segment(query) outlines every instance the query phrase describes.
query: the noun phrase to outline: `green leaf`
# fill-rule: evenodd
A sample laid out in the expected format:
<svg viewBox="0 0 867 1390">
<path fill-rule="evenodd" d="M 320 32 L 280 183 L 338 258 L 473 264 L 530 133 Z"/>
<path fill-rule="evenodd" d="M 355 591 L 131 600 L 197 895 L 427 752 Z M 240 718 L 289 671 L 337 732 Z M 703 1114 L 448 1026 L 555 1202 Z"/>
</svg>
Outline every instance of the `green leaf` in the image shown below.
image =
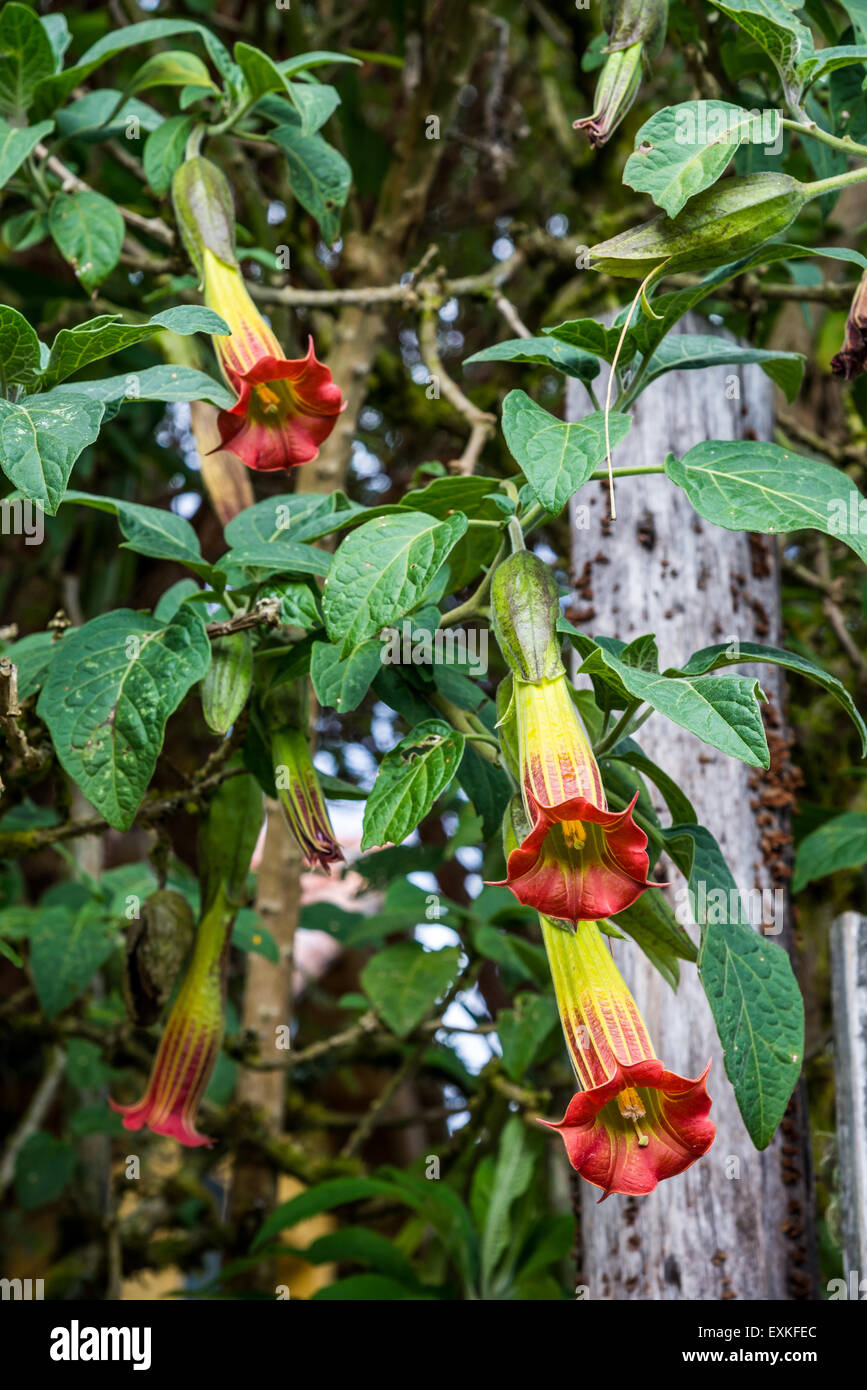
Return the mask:
<svg viewBox="0 0 867 1390">
<path fill-rule="evenodd" d="M 365 1301 L 434 1300 L 437 1295 L 433 1292 L 420 1291 L 418 1284 L 409 1286 L 394 1279 L 375 1273 L 348 1276 L 316 1290 L 311 1297 L 311 1301 L 336 1301 L 359 1300 Z"/>
<path fill-rule="evenodd" d="M 429 719 L 420 724 L 384 757 L 365 808 L 361 851 L 391 843 L 399 844 L 415 829 L 428 813 L 436 800 L 452 781 L 460 763 L 465 744 L 464 736 L 440 719 Z"/>
<path fill-rule="evenodd" d="M 841 705 L 857 728 L 861 739 L 862 751 L 867 757 L 867 725 L 857 709 L 849 692 L 835 677 L 807 658 L 799 654 L 753 642 L 739 641 L 737 643 L 717 644 L 694 652 L 683 668 L 666 670 L 666 675 L 701 675 L 724 667 L 743 663 L 760 662 L 784 667 L 815 682 L 831 694 Z"/>
<path fill-rule="evenodd" d="M 796 454 L 775 444 L 751 441 L 714 441 L 697 444 L 679 460 L 670 454 L 664 463 L 667 476 L 685 491 L 698 514 L 724 529 L 776 534 L 813 528 L 844 541 L 863 560 L 867 560 L 867 533 L 861 521 L 867 504 L 843 470 Z"/>
<path fill-rule="evenodd" d="M 648 365 L 645 381 L 646 385 L 669 371 L 696 369 L 724 365 L 760 364 L 765 372 L 784 392 L 790 402 L 797 396 L 804 373 L 805 358 L 802 353 L 746 347 L 712 335 L 696 334 L 668 334 L 657 347 Z"/>
<path fill-rule="evenodd" d="M 247 98 L 250 104 L 255 104 L 260 98 L 272 91 L 289 92 L 289 84 L 280 69 L 269 56 L 259 49 L 239 41 L 234 47 L 234 58 L 243 75 L 246 89 Z"/>
<path fill-rule="evenodd" d="M 446 947 L 436 951 L 427 951 L 418 941 L 405 941 L 381 950 L 368 961 L 361 973 L 361 983 L 375 1010 L 392 1032 L 401 1037 L 406 1037 L 432 1009 L 436 1001 L 448 992 L 458 974 L 461 951 L 459 947 Z"/>
<path fill-rule="evenodd" d="M 147 368 L 141 371 L 102 378 L 92 381 L 66 383 L 66 390 L 106 404 L 144 400 L 172 402 L 181 401 L 207 401 L 224 410 L 235 404 L 236 396 L 217 380 L 194 368 L 166 364 Z"/>
<path fill-rule="evenodd" d="M 77 1162 L 76 1152 L 72 1145 L 43 1131 L 37 1131 L 27 1138 L 17 1155 L 15 1163 L 15 1194 L 20 1207 L 25 1211 L 31 1211 L 56 1200 L 71 1181 Z"/>
<path fill-rule="evenodd" d="M 424 513 L 408 512 L 404 515 L 392 515 L 365 522 L 343 540 L 335 555 L 323 597 L 323 612 L 329 637 L 341 646 L 344 654 L 417 606 L 447 556 L 467 528 L 467 518 L 460 512 L 441 522 Z"/>
<path fill-rule="evenodd" d="M 507 445 L 524 473 L 540 503 L 553 515 L 557 515 L 606 457 L 604 411 L 594 411 L 575 423 L 564 423 L 539 406 L 524 391 L 516 390 L 508 394 L 503 404 L 502 426 Z M 631 426 L 630 416 L 613 412 L 608 419 L 612 452 L 625 437 Z"/>
<path fill-rule="evenodd" d="M 119 259 L 124 237 L 124 223 L 118 208 L 110 199 L 91 191 L 81 191 L 68 194 L 58 192 L 52 200 L 49 211 L 49 231 L 60 252 L 71 265 L 84 288 L 90 293 L 113 270 Z"/>
<path fill-rule="evenodd" d="M 0 308 L 0 381 L 5 392 L 14 385 L 31 384 L 40 371 L 41 361 L 41 346 L 37 335 L 27 319 L 15 309 L 3 304 Z"/>
<path fill-rule="evenodd" d="M 50 41 L 55 60 L 55 72 L 61 71 L 64 56 L 71 42 L 72 38 L 65 15 L 61 14 L 42 15 L 40 21 L 45 29 Z"/>
<path fill-rule="evenodd" d="M 232 933 L 232 945 L 241 951 L 259 954 L 276 965 L 279 961 L 279 950 L 272 934 L 265 928 L 257 914 L 249 909 L 241 909 L 236 919 Z"/>
<path fill-rule="evenodd" d="M 187 141 L 194 124 L 194 117 L 178 115 L 167 119 L 150 134 L 145 143 L 142 159 L 144 171 L 150 187 L 160 196 L 168 191 L 175 172 L 184 160 Z"/>
<path fill-rule="evenodd" d="M 341 103 L 340 95 L 334 87 L 327 84 L 287 83 L 289 94 L 296 111 L 294 112 L 283 102 L 284 112 L 278 119 L 277 124 L 293 123 L 293 117 L 300 113 L 299 117 L 302 134 L 314 134 L 323 126 Z"/>
<path fill-rule="evenodd" d="M 621 334 L 620 328 L 616 327 L 609 328 L 590 318 L 565 322 L 555 327 L 542 329 L 544 333 L 567 345 L 580 349 L 612 364 L 616 352 Z M 630 338 L 628 334 L 620 358 L 620 364 L 626 367 L 634 354 L 634 347 L 630 347 Z"/>
<path fill-rule="evenodd" d="M 481 1241 L 481 1272 L 483 1296 L 490 1291 L 496 1266 L 513 1239 L 510 1217 L 512 1205 L 527 1189 L 532 1178 L 535 1166 L 532 1154 L 528 1151 L 524 1121 L 519 1115 L 511 1115 L 505 1124 L 501 1135 L 492 1187 L 491 1197 Z"/>
<path fill-rule="evenodd" d="M 49 514 L 54 514 L 61 503 L 69 476 L 77 457 L 97 438 L 104 411 L 103 404 L 72 392 L 60 390 L 42 395 L 26 397 L 17 403 L 0 400 L 0 466 L 15 486 L 28 498 L 41 504 Z"/>
<path fill-rule="evenodd" d="M 266 1219 L 252 1242 L 251 1252 L 255 1253 L 283 1230 L 320 1213 L 342 1205 L 381 1196 L 395 1197 L 397 1191 L 392 1183 L 378 1179 L 362 1177 L 350 1177 L 326 1180 L 290 1199 L 275 1209 Z"/>
<path fill-rule="evenodd" d="M 23 4 L 6 3 L 0 12 L 0 110 L 21 120 L 27 111 L 36 88 L 41 79 L 54 73 L 55 59 L 48 33 L 33 10 Z"/>
<path fill-rule="evenodd" d="M 761 1150 L 768 1145 L 783 1115 L 801 1070 L 804 1038 L 804 1014 L 802 998 L 787 954 L 780 946 L 740 923 L 730 922 L 726 925 L 707 924 L 699 957 L 699 972 L 723 1048 L 726 1073 L 733 1085 L 741 1114 L 755 1146 Z"/>
<path fill-rule="evenodd" d="M 54 127 L 51 120 L 41 122 L 31 127 L 15 127 L 0 118 L 0 189 L 5 185 L 40 141 L 44 139 Z"/>
<path fill-rule="evenodd" d="M 382 646 L 378 641 L 367 641 L 352 649 L 347 658 L 342 658 L 338 647 L 325 642 L 315 642 L 312 649 L 310 674 L 315 693 L 321 705 L 333 708 L 342 714 L 355 709 L 364 697 L 381 666 Z"/>
<path fill-rule="evenodd" d="M 209 89 L 214 92 L 218 90 L 202 60 L 194 54 L 182 49 L 153 55 L 141 66 L 128 90 L 132 94 L 151 88 L 166 86 L 190 86 Z"/>
<path fill-rule="evenodd" d="M 650 780 L 660 791 L 675 824 L 682 822 L 695 822 L 697 818 L 695 810 L 687 796 L 671 777 L 649 759 L 632 739 L 625 739 L 618 743 L 613 751 L 611 760 L 624 762 Z"/>
<path fill-rule="evenodd" d="M 711 746 L 752 766 L 769 767 L 769 755 L 757 696 L 760 692 L 757 679 L 744 677 L 681 676 L 663 675 L 631 664 L 623 658 L 624 647 L 608 638 L 603 645 L 576 631 L 564 619 L 557 626 L 569 632 L 570 639 L 584 658 L 580 671 L 610 683 L 616 692 L 623 690 L 635 700 L 646 701 L 655 709 Z"/>
<path fill-rule="evenodd" d="M 636 191 L 648 193 L 670 217 L 675 217 L 691 197 L 714 184 L 726 168 L 742 141 L 768 144 L 768 137 L 762 131 L 761 115 L 729 102 L 713 100 L 683 102 L 660 110 L 641 126 L 635 137 L 635 151 L 627 160 L 622 181 Z"/>
<path fill-rule="evenodd" d="M 351 168 L 342 155 L 317 134 L 304 135 L 293 125 L 284 125 L 272 130 L 269 138 L 281 148 L 287 158 L 290 185 L 294 196 L 318 223 L 323 239 L 330 245 L 339 235 L 340 213 L 346 202 L 352 178 Z"/>
<path fill-rule="evenodd" d="M 114 944 L 101 911 L 94 903 L 88 903 L 73 917 L 67 908 L 60 906 L 42 907 L 30 935 L 30 966 L 37 994 L 47 1019 L 53 1019 L 81 995 L 89 985 L 95 973 L 112 952 Z"/>
<path fill-rule="evenodd" d="M 315 525 L 310 525 L 315 517 L 328 508 L 328 501 L 311 494 L 281 496 L 265 500 L 245 509 L 224 528 L 225 539 L 233 547 L 227 559 L 231 563 L 274 574 L 293 573 L 327 575 L 331 564 L 331 556 L 305 543 L 319 534 Z"/>
<path fill-rule="evenodd" d="M 777 68 L 784 83 L 790 83 L 800 58 L 812 52 L 813 45 L 811 32 L 792 12 L 794 5 L 785 0 L 729 0 L 724 4 L 715 0 L 716 7 L 735 21 L 769 56 Z"/>
<path fill-rule="evenodd" d="M 474 354 L 464 360 L 464 367 L 476 363 L 507 361 L 552 366 L 567 375 L 587 382 L 592 381 L 600 371 L 598 357 L 578 347 L 572 346 L 551 337 L 529 337 L 503 341 Z"/>
<path fill-rule="evenodd" d="M 48 727 L 60 762 L 84 794 L 115 829 L 126 830 L 132 822 L 153 773 L 162 745 L 166 721 L 194 683 L 204 676 L 210 661 L 210 646 L 201 617 L 185 604 L 166 626 L 145 615 L 125 609 L 114 610 L 66 633 L 53 660 L 37 708 Z"/>
<path fill-rule="evenodd" d="M 228 327 L 219 315 L 204 307 L 188 305 L 165 310 L 144 324 L 125 323 L 118 315 L 101 315 L 71 329 L 61 329 L 54 339 L 43 378 L 43 387 L 53 386 L 84 367 L 140 342 L 146 341 L 165 329 L 185 336 L 198 332 L 213 334 L 225 331 Z M 163 367 L 155 370 L 166 372 L 173 369 Z"/>
<path fill-rule="evenodd" d="M 793 892 L 799 892 L 810 882 L 840 871 L 859 867 L 867 861 L 867 812 L 846 812 L 827 821 L 804 838 L 798 845 L 792 887 Z"/>
<path fill-rule="evenodd" d="M 632 906 L 612 919 L 617 928 L 632 937 L 651 962 L 676 991 L 679 980 L 678 958 L 692 962 L 698 958 L 698 951 L 689 935 L 677 920 L 671 907 L 658 889 L 649 888 Z"/>
<path fill-rule="evenodd" d="M 406 1286 L 410 1290 L 418 1284 L 411 1263 L 393 1240 L 373 1231 L 360 1227 L 345 1227 L 320 1237 L 298 1252 L 299 1257 L 308 1262 L 318 1264 L 324 1263 L 359 1262 L 368 1265 L 375 1271 Z"/>
<path fill-rule="evenodd" d="M 101 497 L 83 492 L 71 491 L 65 497 L 66 502 L 77 503 L 114 515 L 125 538 L 121 547 L 152 558 L 175 561 L 184 565 L 205 580 L 212 580 L 219 572 L 203 560 L 197 535 L 186 519 L 166 509 L 148 507 L 142 504 Z"/>
<path fill-rule="evenodd" d="M 797 73 L 798 79 L 806 85 L 810 85 L 834 71 L 844 67 L 867 62 L 867 44 L 834 46 L 825 48 L 807 58 L 798 65 Z"/>
<path fill-rule="evenodd" d="M 550 998 L 537 994 L 521 993 L 515 996 L 514 1009 L 501 1009 L 497 1016 L 497 1032 L 501 1043 L 503 1066 L 513 1081 L 521 1082 L 539 1050 L 557 1023 L 557 1014 Z"/>
</svg>

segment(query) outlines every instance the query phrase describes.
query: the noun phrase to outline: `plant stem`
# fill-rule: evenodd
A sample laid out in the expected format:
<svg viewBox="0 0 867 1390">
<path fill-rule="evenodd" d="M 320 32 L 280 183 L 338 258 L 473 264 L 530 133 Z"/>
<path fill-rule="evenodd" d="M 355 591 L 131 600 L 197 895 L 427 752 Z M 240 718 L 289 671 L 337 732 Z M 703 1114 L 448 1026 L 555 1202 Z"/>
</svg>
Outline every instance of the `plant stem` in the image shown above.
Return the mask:
<svg viewBox="0 0 867 1390">
<path fill-rule="evenodd" d="M 461 624 L 467 617 L 476 616 L 480 614 L 490 589 L 495 569 L 502 558 L 505 548 L 505 541 L 503 541 L 497 554 L 475 592 L 463 603 L 443 614 L 438 624 L 441 629 Z"/>
<path fill-rule="evenodd" d="M 594 753 L 597 757 L 603 754 L 613 747 L 624 737 L 628 734 L 633 725 L 633 719 L 642 702 L 636 701 L 630 704 L 610 730 L 599 742 L 594 749 Z"/>
<path fill-rule="evenodd" d="M 786 118 L 781 121 L 782 128 L 786 129 L 798 134 L 802 137 L 812 138 L 832 148 L 837 149 L 849 154 L 867 156 L 867 146 L 857 143 L 848 136 L 838 137 L 824 130 L 814 121 L 804 123 Z"/>
<path fill-rule="evenodd" d="M 836 191 L 857 183 L 867 180 L 867 165 L 821 180 L 801 184 L 810 199 L 822 196 L 826 193 Z"/>
</svg>

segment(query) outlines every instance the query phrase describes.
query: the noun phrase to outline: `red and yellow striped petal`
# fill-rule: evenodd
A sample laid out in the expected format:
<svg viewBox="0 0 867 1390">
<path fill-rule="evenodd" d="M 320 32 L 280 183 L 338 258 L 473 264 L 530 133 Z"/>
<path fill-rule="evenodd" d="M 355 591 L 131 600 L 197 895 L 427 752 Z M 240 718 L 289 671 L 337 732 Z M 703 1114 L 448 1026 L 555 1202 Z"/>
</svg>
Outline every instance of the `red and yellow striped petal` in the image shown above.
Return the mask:
<svg viewBox="0 0 867 1390">
<path fill-rule="evenodd" d="M 571 1164 L 584 1178 L 603 1190 L 603 1198 L 614 1192 L 633 1194 L 650 1193 L 661 1180 L 681 1173 L 712 1146 L 716 1128 L 708 1117 L 712 1105 L 705 1086 L 710 1064 L 696 1081 L 669 1072 L 655 1055 L 647 1028 L 595 922 L 578 922 L 574 932 L 542 917 L 541 924 L 565 1037 L 576 1076 L 583 1088 L 571 1101 L 562 1122 L 542 1122 L 562 1134 Z"/>
<path fill-rule="evenodd" d="M 168 1019 L 155 1059 L 146 1093 L 139 1103 L 127 1106 L 110 1101 L 112 1108 L 123 1116 L 124 1128 L 132 1131 L 147 1127 L 154 1133 L 174 1138 L 188 1147 L 208 1146 L 215 1141 L 197 1131 L 196 1124 L 198 1109 L 218 1058 L 224 1030 L 224 967 L 231 923 L 223 913 L 215 912 L 200 923 L 192 960 Z"/>
</svg>

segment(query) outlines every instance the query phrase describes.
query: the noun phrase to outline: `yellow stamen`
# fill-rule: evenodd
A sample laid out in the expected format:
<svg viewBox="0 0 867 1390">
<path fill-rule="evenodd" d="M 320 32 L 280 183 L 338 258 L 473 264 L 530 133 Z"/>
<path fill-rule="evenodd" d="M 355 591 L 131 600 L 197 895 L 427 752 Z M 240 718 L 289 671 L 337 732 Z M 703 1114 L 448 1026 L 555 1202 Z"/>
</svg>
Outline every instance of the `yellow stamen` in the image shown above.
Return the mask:
<svg viewBox="0 0 867 1390">
<path fill-rule="evenodd" d="M 266 414 L 274 414 L 279 410 L 280 402 L 279 397 L 276 392 L 266 385 L 260 385 L 257 389 L 258 398 Z"/>
<path fill-rule="evenodd" d="M 616 1096 L 619 1111 L 623 1117 L 631 1120 L 635 1129 L 640 1147 L 646 1147 L 649 1142 L 648 1136 L 644 1135 L 637 1121 L 643 1118 L 646 1112 L 637 1090 L 631 1087 L 627 1087 Z"/>
<path fill-rule="evenodd" d="M 586 829 L 583 823 L 579 821 L 573 822 L 563 822 L 562 826 L 564 837 L 568 846 L 575 849 L 582 849 L 586 843 L 587 835 Z"/>
</svg>

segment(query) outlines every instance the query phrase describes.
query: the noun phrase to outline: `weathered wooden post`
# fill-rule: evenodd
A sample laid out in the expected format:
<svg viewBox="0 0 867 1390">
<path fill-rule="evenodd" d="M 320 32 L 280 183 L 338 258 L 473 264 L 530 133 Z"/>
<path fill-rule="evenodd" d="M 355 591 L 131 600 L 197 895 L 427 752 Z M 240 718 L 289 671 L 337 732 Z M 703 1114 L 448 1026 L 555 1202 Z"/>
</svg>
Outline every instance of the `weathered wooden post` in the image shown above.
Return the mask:
<svg viewBox="0 0 867 1390">
<path fill-rule="evenodd" d="M 712 1057 L 709 1084 L 718 1136 L 710 1154 L 684 1174 L 641 1199 L 613 1196 L 598 1206 L 593 1188 L 581 1183 L 582 1263 L 577 1274 L 592 1299 L 702 1300 L 814 1298 L 809 1152 L 803 1098 L 796 1092 L 780 1131 L 763 1154 L 752 1148 L 725 1071 L 712 1019 L 695 968 L 684 963 L 677 996 L 634 944 L 615 942 L 613 950 L 668 1068 L 696 1077 Z M 625 478 L 617 488 L 617 521 L 608 526 L 607 488 L 585 489 L 577 501 L 591 500 L 589 527 L 582 512 L 573 511 L 574 617 L 584 630 L 630 640 L 643 632 L 657 634 L 662 666 L 678 665 L 699 647 L 736 638 L 779 644 L 780 608 L 775 547 L 763 537 L 723 531 L 699 519 L 684 495 L 663 476 Z M 655 713 L 637 736 L 646 753 L 678 781 L 719 843 L 740 889 L 785 888 L 787 752 L 781 712 L 782 682 L 777 667 L 754 668 L 771 702 L 766 725 L 773 762 L 767 775 L 722 755 Z M 706 439 L 771 438 L 774 388 L 758 367 L 716 369 L 666 374 L 638 400 L 633 430 L 614 461 L 651 464 Z M 588 411 L 582 385 L 570 383 L 566 418 L 578 419 Z M 788 900 L 777 941 L 789 945 L 791 928 Z M 691 327 L 707 333 L 708 325 L 697 320 Z"/>
<path fill-rule="evenodd" d="M 867 917 L 849 911 L 836 919 L 832 927 L 831 944 L 832 994 L 834 1040 L 838 1161 L 844 1262 L 843 1269 L 849 1292 L 867 1277 Z M 863 1291 L 854 1295 L 863 1298 Z"/>
</svg>

